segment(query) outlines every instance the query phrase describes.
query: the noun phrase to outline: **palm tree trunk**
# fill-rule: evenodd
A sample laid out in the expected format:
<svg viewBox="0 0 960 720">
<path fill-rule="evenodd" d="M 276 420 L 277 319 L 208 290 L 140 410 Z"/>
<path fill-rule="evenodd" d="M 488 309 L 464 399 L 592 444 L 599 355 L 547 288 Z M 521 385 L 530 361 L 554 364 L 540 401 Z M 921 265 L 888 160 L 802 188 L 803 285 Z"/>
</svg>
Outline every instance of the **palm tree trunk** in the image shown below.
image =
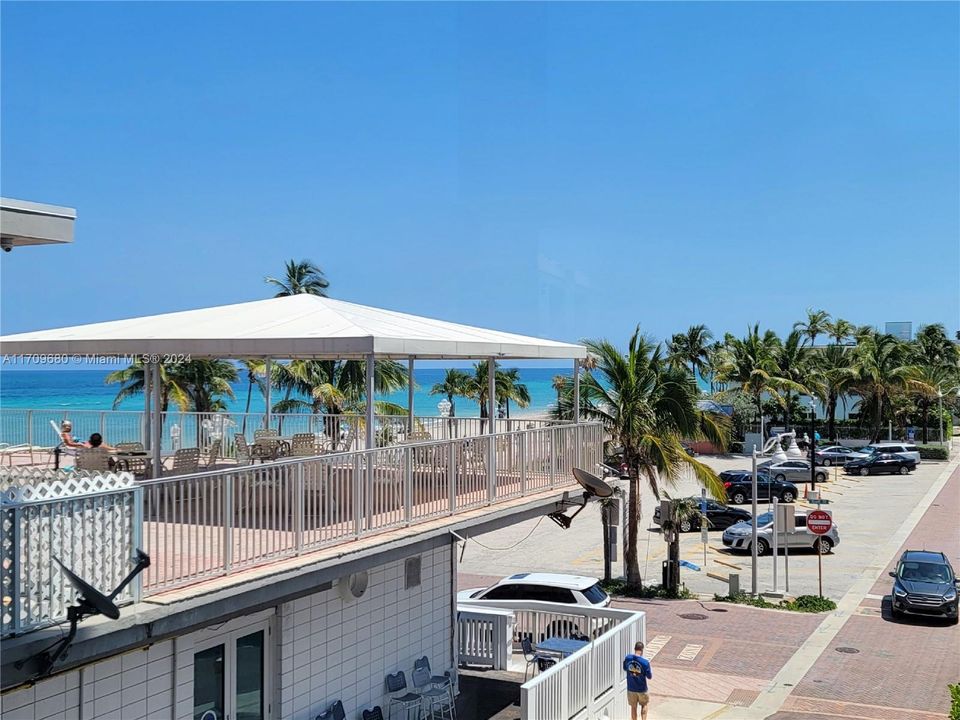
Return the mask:
<svg viewBox="0 0 960 720">
<path fill-rule="evenodd" d="M 246 435 L 245 434 L 247 419 L 250 409 L 252 395 L 253 379 L 249 377 L 248 382 L 248 392 L 245 407 L 244 417 L 242 425 L 242 434 Z"/>
<path fill-rule="evenodd" d="M 925 400 L 921 400 L 922 410 L 922 421 L 923 425 L 922 430 L 922 441 L 925 445 L 928 441 L 928 431 L 927 431 L 929 407 L 929 401 Z"/>
<path fill-rule="evenodd" d="M 602 538 L 603 548 L 604 578 L 605 582 L 610 582 L 611 578 L 611 563 L 609 541 L 609 526 L 606 506 L 601 505 L 601 516 L 603 539 Z"/>
<path fill-rule="evenodd" d="M 831 392 L 828 396 L 828 402 L 827 406 L 828 414 L 828 419 L 827 438 L 831 440 L 835 439 L 835 416 L 837 400 L 836 394 Z"/>
<path fill-rule="evenodd" d="M 882 426 L 882 413 L 883 405 L 882 396 L 877 396 L 877 404 L 875 412 L 874 426 L 871 438 L 871 443 L 876 443 L 879 439 Z"/>
<path fill-rule="evenodd" d="M 642 581 L 638 560 L 638 537 L 640 510 L 639 466 L 636 458 L 630 457 L 628 461 L 629 484 L 628 505 L 627 542 L 624 554 L 627 574 L 627 584 L 639 587 Z"/>
</svg>

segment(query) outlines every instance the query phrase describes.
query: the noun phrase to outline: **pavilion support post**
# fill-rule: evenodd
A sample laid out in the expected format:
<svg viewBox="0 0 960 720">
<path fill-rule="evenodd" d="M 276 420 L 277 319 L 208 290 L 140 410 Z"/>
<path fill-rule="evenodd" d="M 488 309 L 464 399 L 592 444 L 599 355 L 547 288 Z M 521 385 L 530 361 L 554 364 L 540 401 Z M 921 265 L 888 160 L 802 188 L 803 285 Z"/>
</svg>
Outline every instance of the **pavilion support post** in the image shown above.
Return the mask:
<svg viewBox="0 0 960 720">
<path fill-rule="evenodd" d="M 496 357 L 490 357 L 488 361 L 488 429 L 490 437 L 489 445 L 488 478 L 488 501 L 492 503 L 496 496 L 496 440 L 495 436 L 496 428 Z"/>
<path fill-rule="evenodd" d="M 151 441 L 152 437 L 151 422 L 152 400 L 152 365 L 146 361 L 142 366 L 143 370 L 143 380 L 144 406 L 142 426 L 142 436 L 141 440 L 145 450 L 151 449 L 152 445 Z"/>
<path fill-rule="evenodd" d="M 366 357 L 365 367 L 366 375 L 366 446 L 367 450 L 375 448 L 376 444 L 375 439 L 375 414 L 374 410 L 375 380 L 375 356 L 369 353 Z"/>
<path fill-rule="evenodd" d="M 265 391 L 264 393 L 266 406 L 264 420 L 264 428 L 268 430 L 271 426 L 271 419 L 272 405 L 271 394 L 272 384 L 271 380 L 272 376 L 272 359 L 268 356 L 265 360 Z"/>
<path fill-rule="evenodd" d="M 414 359 L 411 355 L 408 359 L 408 425 L 407 430 L 408 434 L 415 431 L 414 394 L 415 385 L 414 378 Z"/>
<path fill-rule="evenodd" d="M 573 407 L 572 416 L 574 424 L 579 424 L 580 420 L 580 360 L 574 360 L 573 387 Z"/>
<path fill-rule="evenodd" d="M 151 447 L 153 466 L 153 477 L 160 477 L 162 473 L 162 456 L 161 452 L 162 444 L 163 422 L 161 399 L 161 388 L 160 367 L 159 363 L 151 363 L 153 406 L 153 421 Z"/>
</svg>

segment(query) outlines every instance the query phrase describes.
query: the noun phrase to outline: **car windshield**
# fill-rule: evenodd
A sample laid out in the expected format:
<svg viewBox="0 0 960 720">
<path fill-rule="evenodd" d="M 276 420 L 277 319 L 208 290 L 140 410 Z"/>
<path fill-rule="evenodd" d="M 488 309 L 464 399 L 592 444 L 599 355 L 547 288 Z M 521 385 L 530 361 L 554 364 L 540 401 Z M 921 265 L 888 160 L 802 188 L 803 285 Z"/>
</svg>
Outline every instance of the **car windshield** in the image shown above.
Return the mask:
<svg viewBox="0 0 960 720">
<path fill-rule="evenodd" d="M 757 519 L 758 527 L 762 527 L 771 524 L 773 521 L 773 512 L 767 512 L 758 516 Z"/>
<path fill-rule="evenodd" d="M 867 455 L 872 455 L 881 451 L 877 448 L 869 445 L 862 448 L 858 451 Z"/>
<path fill-rule="evenodd" d="M 587 600 L 593 604 L 600 604 L 606 601 L 607 595 L 598 582 L 597 583 L 582 591 Z"/>
<path fill-rule="evenodd" d="M 949 566 L 945 564 L 926 562 L 901 562 L 898 572 L 898 577 L 903 580 L 919 582 L 940 583 L 949 583 L 953 581 L 953 577 Z"/>
</svg>

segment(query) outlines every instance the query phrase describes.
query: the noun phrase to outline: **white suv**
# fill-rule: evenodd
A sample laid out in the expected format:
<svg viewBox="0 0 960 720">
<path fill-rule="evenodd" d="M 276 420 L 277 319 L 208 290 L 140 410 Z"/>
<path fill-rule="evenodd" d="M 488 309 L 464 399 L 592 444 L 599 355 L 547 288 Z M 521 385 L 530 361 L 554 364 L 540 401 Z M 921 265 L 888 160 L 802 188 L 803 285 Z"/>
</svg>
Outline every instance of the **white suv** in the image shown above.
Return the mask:
<svg viewBox="0 0 960 720">
<path fill-rule="evenodd" d="M 920 455 L 915 444 L 911 443 L 893 442 L 879 442 L 860 448 L 854 452 L 849 454 L 847 460 L 855 460 L 864 459 L 878 452 L 898 454 L 913 460 L 919 465 L 921 461 Z"/>
<path fill-rule="evenodd" d="M 504 578 L 488 588 L 472 588 L 458 592 L 458 602 L 481 602 L 495 606 L 496 601 L 517 600 L 543 601 L 596 607 L 607 607 L 612 600 L 601 587 L 598 578 L 562 574 L 544 573 L 519 573 Z"/>
</svg>

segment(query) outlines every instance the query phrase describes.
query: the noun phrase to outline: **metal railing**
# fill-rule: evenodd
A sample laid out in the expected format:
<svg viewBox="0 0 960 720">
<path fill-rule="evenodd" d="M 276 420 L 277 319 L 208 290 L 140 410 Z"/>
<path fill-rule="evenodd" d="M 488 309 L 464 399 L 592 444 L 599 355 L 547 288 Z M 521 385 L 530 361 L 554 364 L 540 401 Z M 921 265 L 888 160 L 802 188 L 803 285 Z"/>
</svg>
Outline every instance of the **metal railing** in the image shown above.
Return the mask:
<svg viewBox="0 0 960 720">
<path fill-rule="evenodd" d="M 339 453 L 142 481 L 144 548 L 154 561 L 144 575 L 144 593 L 154 593 L 353 539 L 574 483 L 570 470 L 577 463 L 589 468 L 601 460 L 602 428 L 594 424 L 559 426 L 444 441 L 429 441 L 347 453 Z"/>
<path fill-rule="evenodd" d="M 82 440 L 98 431 L 109 444 L 132 441 L 147 442 L 145 412 L 137 411 L 0 408 L 0 441 L 12 445 L 55 446 L 60 438 L 51 425 L 70 419 L 75 438 Z M 238 432 L 252 442 L 256 430 L 265 427 L 266 413 L 205 413 L 170 411 L 163 413 L 162 452 L 168 454 L 179 448 L 208 448 L 214 439 L 221 438 L 224 457 L 235 457 L 234 437 Z M 365 450 L 365 417 L 354 414 L 324 414 L 288 413 L 271 415 L 271 427 L 284 437 L 300 433 L 311 433 L 323 438 L 333 451 Z M 480 436 L 488 432 L 488 420 L 477 417 L 416 416 L 412 433 L 426 434 L 432 439 L 451 439 Z M 379 445 L 390 445 L 409 439 L 409 418 L 405 415 L 377 415 L 375 432 Z M 496 422 L 497 430 L 508 432 L 558 424 L 553 421 L 531 418 L 499 418 Z"/>
<path fill-rule="evenodd" d="M 512 651 L 515 617 L 513 611 L 490 608 L 478 608 L 458 605 L 457 615 L 458 631 L 458 654 L 457 663 L 484 666 L 488 666 L 495 670 L 507 670 Z"/>
<path fill-rule="evenodd" d="M 627 707 L 625 675 L 621 667 L 622 660 L 628 652 L 632 652 L 636 641 L 645 642 L 645 613 L 606 609 L 601 612 L 609 618 L 606 630 L 590 640 L 588 645 L 557 663 L 521 686 L 521 720 L 593 720 L 605 717 L 621 717 Z M 601 611 L 584 607 L 583 614 L 588 617 Z"/>
</svg>

